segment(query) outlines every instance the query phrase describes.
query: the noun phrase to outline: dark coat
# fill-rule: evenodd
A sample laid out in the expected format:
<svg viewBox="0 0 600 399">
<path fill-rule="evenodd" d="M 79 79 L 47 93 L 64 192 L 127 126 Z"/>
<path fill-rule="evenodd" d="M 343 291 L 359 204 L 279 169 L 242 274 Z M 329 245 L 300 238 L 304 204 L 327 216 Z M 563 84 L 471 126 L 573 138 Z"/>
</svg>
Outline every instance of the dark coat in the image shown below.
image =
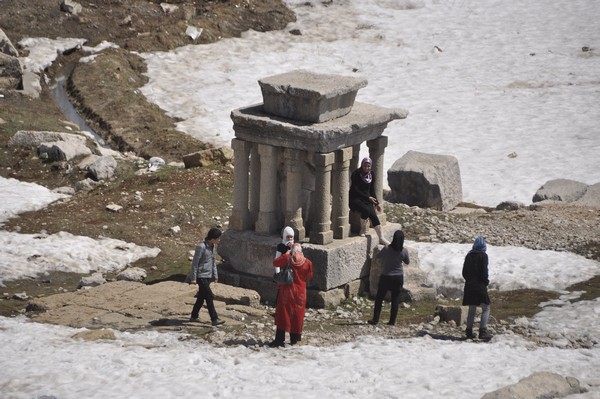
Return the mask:
<svg viewBox="0 0 600 399">
<path fill-rule="evenodd" d="M 488 274 L 488 257 L 486 253 L 481 251 L 470 251 L 466 256 L 463 266 L 462 275 L 465 280 L 463 301 L 462 306 L 472 305 L 490 304 L 490 300 L 487 289 L 489 283 Z"/>
<path fill-rule="evenodd" d="M 367 183 L 361 179 L 361 168 L 357 168 L 351 175 L 351 185 L 349 195 L 350 209 L 353 210 L 360 211 L 360 209 L 355 209 L 353 201 L 359 201 L 367 205 L 372 205 L 370 201 L 369 202 L 369 197 L 373 197 L 376 198 L 375 193 L 375 183 L 374 185 L 375 176 L 372 177 L 371 183 Z"/>
</svg>

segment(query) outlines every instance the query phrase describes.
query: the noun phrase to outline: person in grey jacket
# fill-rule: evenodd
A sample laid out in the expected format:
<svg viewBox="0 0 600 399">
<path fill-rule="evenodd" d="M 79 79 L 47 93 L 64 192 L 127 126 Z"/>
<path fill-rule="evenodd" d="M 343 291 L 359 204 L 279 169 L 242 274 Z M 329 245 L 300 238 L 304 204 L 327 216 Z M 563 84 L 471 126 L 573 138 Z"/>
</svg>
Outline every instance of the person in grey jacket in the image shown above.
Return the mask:
<svg viewBox="0 0 600 399">
<path fill-rule="evenodd" d="M 383 300 L 388 291 L 391 291 L 391 306 L 390 317 L 388 325 L 395 325 L 398 311 L 400 294 L 403 288 L 404 279 L 403 270 L 403 263 L 408 264 L 410 263 L 408 251 L 403 247 L 404 241 L 404 234 L 401 230 L 397 230 L 394 234 L 391 245 L 385 247 L 377 254 L 377 258 L 382 259 L 383 266 L 378 285 L 374 308 L 374 314 L 372 319 L 368 320 L 369 324 L 375 325 L 378 323 L 382 307 Z"/>
<path fill-rule="evenodd" d="M 192 263 L 191 284 L 198 284 L 198 289 L 197 298 L 192 311 L 190 321 L 195 322 L 199 320 L 199 312 L 205 301 L 213 327 L 225 323 L 219 319 L 214 304 L 214 295 L 210 287 L 210 282 L 218 282 L 218 274 L 215 256 L 216 245 L 220 242 L 221 231 L 217 228 L 211 228 L 208 233 L 203 243 L 198 244 L 195 249 L 195 252 Z"/>
</svg>

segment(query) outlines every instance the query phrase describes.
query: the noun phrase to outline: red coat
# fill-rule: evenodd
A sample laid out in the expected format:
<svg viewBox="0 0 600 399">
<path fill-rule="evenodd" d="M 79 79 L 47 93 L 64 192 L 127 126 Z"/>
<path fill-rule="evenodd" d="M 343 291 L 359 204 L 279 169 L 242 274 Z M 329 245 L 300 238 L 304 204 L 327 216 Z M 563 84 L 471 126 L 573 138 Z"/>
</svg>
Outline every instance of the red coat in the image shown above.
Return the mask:
<svg viewBox="0 0 600 399">
<path fill-rule="evenodd" d="M 275 323 L 278 329 L 283 330 L 289 333 L 301 334 L 304 320 L 306 305 L 306 283 L 313 277 L 312 262 L 305 258 L 304 264 L 297 266 L 290 265 L 294 270 L 294 282 L 290 285 L 278 285 L 279 289 L 276 308 Z M 290 256 L 289 251 L 274 260 L 272 264 L 276 267 L 287 267 Z"/>
</svg>

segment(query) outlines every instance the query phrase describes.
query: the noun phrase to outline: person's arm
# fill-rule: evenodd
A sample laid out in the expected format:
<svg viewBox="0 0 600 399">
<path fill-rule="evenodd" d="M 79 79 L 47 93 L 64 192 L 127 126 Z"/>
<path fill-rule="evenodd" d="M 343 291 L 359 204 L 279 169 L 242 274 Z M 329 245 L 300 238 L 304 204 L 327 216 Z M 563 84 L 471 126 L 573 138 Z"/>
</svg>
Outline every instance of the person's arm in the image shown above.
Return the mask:
<svg viewBox="0 0 600 399">
<path fill-rule="evenodd" d="M 410 265 L 410 259 L 408 251 L 406 248 L 403 248 L 402 250 L 403 262 L 408 265 L 409 263 Z"/>
<path fill-rule="evenodd" d="M 286 254 L 283 254 L 277 258 L 273 260 L 273 266 L 277 268 L 278 267 L 282 267 L 287 266 L 288 258 L 289 260 L 290 256 L 289 253 L 284 253 Z"/>
<path fill-rule="evenodd" d="M 196 245 L 194 256 L 192 262 L 192 272 L 190 284 L 196 284 L 196 281 L 198 274 L 199 263 L 201 258 L 204 251 L 204 246 L 201 244 L 197 244 L 199 245 Z"/>
<path fill-rule="evenodd" d="M 218 270 L 216 262 L 216 255 L 215 257 L 216 246 L 213 246 L 212 259 L 212 272 L 213 280 L 216 284 L 218 281 Z"/>
</svg>

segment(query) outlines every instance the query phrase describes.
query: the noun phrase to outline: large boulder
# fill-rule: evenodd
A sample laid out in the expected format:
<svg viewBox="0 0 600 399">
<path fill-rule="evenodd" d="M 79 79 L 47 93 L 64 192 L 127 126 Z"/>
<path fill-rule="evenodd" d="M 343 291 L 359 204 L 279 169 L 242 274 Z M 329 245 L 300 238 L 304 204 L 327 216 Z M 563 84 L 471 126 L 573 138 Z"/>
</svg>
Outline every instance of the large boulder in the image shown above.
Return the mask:
<svg viewBox="0 0 600 399">
<path fill-rule="evenodd" d="M 588 186 L 585 194 L 576 201 L 575 202 L 576 204 L 588 207 L 596 208 L 600 208 L 600 183 L 596 183 L 596 184 Z"/>
<path fill-rule="evenodd" d="M 44 143 L 48 143 L 62 141 L 72 141 L 85 144 L 86 140 L 86 136 L 76 133 L 57 132 L 49 131 L 31 131 L 19 130 L 10 139 L 8 143 L 9 146 L 25 147 L 37 147 Z"/>
<path fill-rule="evenodd" d="M 104 180 L 109 179 L 113 176 L 115 171 L 117 167 L 117 161 L 111 156 L 101 156 L 91 163 L 88 167 L 89 174 L 92 179 L 96 181 Z"/>
<path fill-rule="evenodd" d="M 388 171 L 388 182 L 396 202 L 423 208 L 431 208 L 443 211 L 447 211 L 456 207 L 462 200 L 462 185 L 458 160 L 452 156 L 422 153 L 414 151 L 410 151 L 396 161 Z"/>
<path fill-rule="evenodd" d="M 18 57 L 19 55 L 18 51 L 16 49 L 10 40 L 6 35 L 2 29 L 0 29 L 0 53 L 8 55 L 14 57 Z"/>
<path fill-rule="evenodd" d="M 233 158 L 233 150 L 226 147 L 219 148 L 216 148 L 204 150 L 182 156 L 185 168 L 202 167 L 216 164 L 225 165 L 232 162 Z"/>
<path fill-rule="evenodd" d="M 18 58 L 5 54 L 0 52 L 0 89 L 5 90 L 18 90 L 21 84 L 23 72 L 21 64 Z"/>
<path fill-rule="evenodd" d="M 584 183 L 567 179 L 556 179 L 545 182 L 537 191 L 533 197 L 532 202 L 538 202 L 548 200 L 567 202 L 571 202 L 576 201 L 582 197 L 586 192 L 588 185 Z"/>
<path fill-rule="evenodd" d="M 572 377 L 564 377 L 558 374 L 550 372 L 536 372 L 515 384 L 504 387 L 492 392 L 484 394 L 481 399 L 541 399 L 562 398 L 569 395 L 578 394 L 582 392 L 579 381 Z"/>
</svg>

